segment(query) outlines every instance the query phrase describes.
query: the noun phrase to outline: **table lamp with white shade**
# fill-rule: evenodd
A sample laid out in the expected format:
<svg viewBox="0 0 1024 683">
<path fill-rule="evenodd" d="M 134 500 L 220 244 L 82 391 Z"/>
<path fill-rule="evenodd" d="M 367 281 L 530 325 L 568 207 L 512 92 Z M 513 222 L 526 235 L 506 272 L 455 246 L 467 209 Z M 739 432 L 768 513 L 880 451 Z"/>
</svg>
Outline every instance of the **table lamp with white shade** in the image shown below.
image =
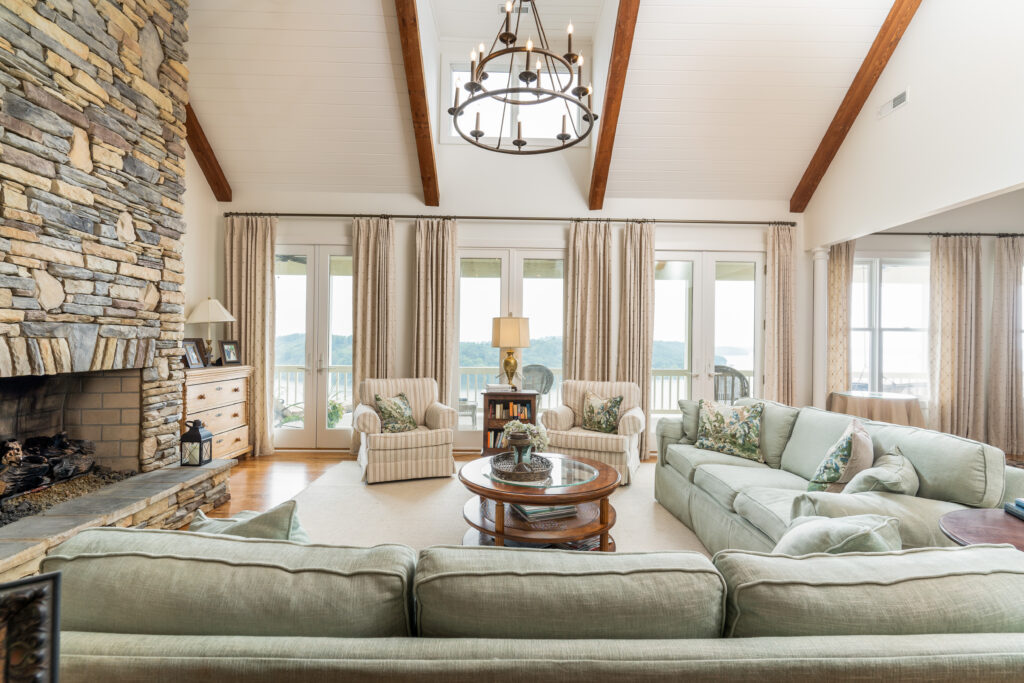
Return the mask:
<svg viewBox="0 0 1024 683">
<path fill-rule="evenodd" d="M 206 300 L 195 306 L 186 321 L 187 324 L 199 324 L 206 323 L 208 327 L 205 341 L 207 353 L 207 364 L 211 363 L 213 354 L 212 343 L 212 323 L 232 322 L 236 320 L 228 310 L 216 298 L 208 297 Z"/>
<path fill-rule="evenodd" d="M 515 356 L 515 349 L 526 348 L 530 346 L 529 335 L 529 322 L 527 317 L 514 317 L 510 314 L 506 317 L 499 317 L 493 318 L 492 333 L 492 347 L 505 350 L 506 356 L 502 362 L 502 369 L 508 379 L 508 383 L 512 386 L 518 370 L 518 362 Z"/>
</svg>

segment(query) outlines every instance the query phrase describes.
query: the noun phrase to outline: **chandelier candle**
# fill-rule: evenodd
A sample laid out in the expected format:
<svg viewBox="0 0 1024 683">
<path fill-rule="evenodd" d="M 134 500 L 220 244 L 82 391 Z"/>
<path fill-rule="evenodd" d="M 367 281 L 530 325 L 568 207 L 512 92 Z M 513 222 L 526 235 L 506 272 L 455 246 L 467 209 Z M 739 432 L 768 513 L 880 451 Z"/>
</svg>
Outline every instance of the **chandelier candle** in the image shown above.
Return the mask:
<svg viewBox="0 0 1024 683">
<path fill-rule="evenodd" d="M 574 29 L 573 25 L 570 21 L 567 28 L 568 42 L 568 53 L 572 55 L 572 38 Z"/>
</svg>

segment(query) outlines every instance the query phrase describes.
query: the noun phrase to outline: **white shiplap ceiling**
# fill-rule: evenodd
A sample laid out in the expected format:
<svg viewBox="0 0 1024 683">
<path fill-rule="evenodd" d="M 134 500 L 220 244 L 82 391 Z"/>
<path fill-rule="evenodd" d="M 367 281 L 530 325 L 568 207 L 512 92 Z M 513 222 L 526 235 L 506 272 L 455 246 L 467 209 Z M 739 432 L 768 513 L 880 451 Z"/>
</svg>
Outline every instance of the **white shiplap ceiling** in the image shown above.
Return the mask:
<svg viewBox="0 0 1024 683">
<path fill-rule="evenodd" d="M 421 193 L 394 0 L 191 0 L 189 22 L 190 96 L 198 117 L 231 184 L 236 187 L 272 187 L 277 189 L 344 192 Z"/>
<path fill-rule="evenodd" d="M 496 35 L 504 16 L 501 10 L 505 4 L 504 0 L 431 0 L 439 36 L 443 39 L 464 39 L 471 44 L 482 41 L 489 45 Z M 564 39 L 566 26 L 572 21 L 577 38 L 587 41 L 592 40 L 605 0 L 542 0 L 538 5 L 544 29 L 551 44 L 561 46 Z M 522 21 L 529 33 L 534 27 L 534 20 L 524 15 Z"/>
<path fill-rule="evenodd" d="M 607 196 L 712 199 L 789 199 L 892 5 L 892 0 L 644 0 L 641 4 L 617 132 Z"/>
</svg>

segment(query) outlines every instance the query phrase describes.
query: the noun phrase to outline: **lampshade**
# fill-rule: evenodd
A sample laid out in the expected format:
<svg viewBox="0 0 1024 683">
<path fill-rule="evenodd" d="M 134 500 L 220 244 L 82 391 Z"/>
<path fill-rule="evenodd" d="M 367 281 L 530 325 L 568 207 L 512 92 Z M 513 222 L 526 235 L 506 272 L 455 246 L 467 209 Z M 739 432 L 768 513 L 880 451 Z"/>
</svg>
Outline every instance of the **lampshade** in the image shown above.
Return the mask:
<svg viewBox="0 0 1024 683">
<path fill-rule="evenodd" d="M 492 347 L 499 348 L 525 348 L 530 346 L 529 339 L 529 321 L 527 317 L 493 317 L 492 338 Z"/>
<path fill-rule="evenodd" d="M 191 313 L 186 321 L 187 324 L 201 323 L 235 322 L 235 319 L 229 311 L 216 299 L 211 297 L 195 306 Z"/>
</svg>

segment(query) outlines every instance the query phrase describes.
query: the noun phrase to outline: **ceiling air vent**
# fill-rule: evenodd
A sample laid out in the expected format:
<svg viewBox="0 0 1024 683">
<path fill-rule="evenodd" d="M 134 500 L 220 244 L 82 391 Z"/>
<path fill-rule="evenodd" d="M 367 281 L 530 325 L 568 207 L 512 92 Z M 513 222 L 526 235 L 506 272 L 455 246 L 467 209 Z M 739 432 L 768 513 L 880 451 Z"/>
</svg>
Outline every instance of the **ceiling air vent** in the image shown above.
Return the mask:
<svg viewBox="0 0 1024 683">
<path fill-rule="evenodd" d="M 878 111 L 878 118 L 882 118 L 890 114 L 897 109 L 907 104 L 909 97 L 907 88 L 894 97 L 883 104 Z"/>
</svg>

